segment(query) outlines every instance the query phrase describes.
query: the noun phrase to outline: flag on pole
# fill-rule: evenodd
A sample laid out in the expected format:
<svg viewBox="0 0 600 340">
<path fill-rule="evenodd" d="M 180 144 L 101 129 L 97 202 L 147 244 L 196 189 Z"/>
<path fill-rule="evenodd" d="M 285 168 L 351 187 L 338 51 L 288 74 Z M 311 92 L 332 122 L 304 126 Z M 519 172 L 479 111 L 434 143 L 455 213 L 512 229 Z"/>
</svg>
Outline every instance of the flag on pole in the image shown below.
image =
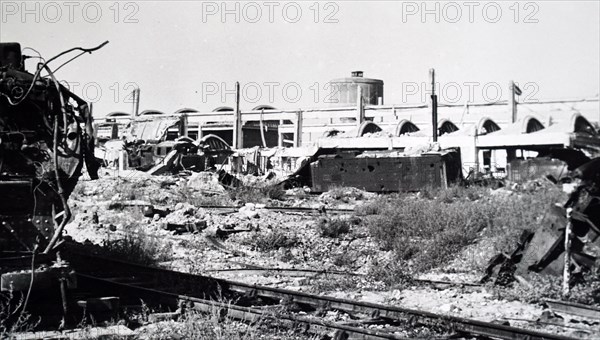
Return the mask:
<svg viewBox="0 0 600 340">
<path fill-rule="evenodd" d="M 519 96 L 522 95 L 522 91 L 521 90 L 517 85 L 513 83 L 513 90 L 515 94 Z"/>
</svg>

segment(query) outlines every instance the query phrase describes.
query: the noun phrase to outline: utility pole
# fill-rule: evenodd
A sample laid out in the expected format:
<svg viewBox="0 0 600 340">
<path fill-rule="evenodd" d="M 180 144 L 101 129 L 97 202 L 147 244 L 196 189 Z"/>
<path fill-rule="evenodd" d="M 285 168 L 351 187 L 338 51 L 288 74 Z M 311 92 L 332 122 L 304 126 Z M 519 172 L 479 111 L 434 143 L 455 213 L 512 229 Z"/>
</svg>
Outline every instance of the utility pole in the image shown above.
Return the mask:
<svg viewBox="0 0 600 340">
<path fill-rule="evenodd" d="M 517 111 L 516 92 L 517 92 L 515 86 L 514 81 L 511 80 L 509 84 L 510 102 L 511 115 L 512 119 L 512 123 L 515 123 L 517 120 Z"/>
<path fill-rule="evenodd" d="M 511 114 L 511 122 L 514 124 L 517 120 L 517 106 L 516 95 L 521 93 L 520 89 L 516 88 L 514 81 L 511 80 L 509 83 L 509 103 Z M 516 158 L 516 148 L 508 148 L 507 151 L 507 161 L 510 162 Z"/>
<path fill-rule="evenodd" d="M 300 147 L 302 143 L 302 137 L 303 117 L 303 111 L 299 109 L 296 113 L 295 129 L 294 138 L 294 147 Z"/>
<path fill-rule="evenodd" d="M 236 96 L 236 101 L 234 117 L 233 128 L 233 143 L 232 147 L 236 149 L 241 149 L 243 146 L 242 123 L 240 107 L 240 85 L 237 81 L 235 86 Z"/>
<path fill-rule="evenodd" d="M 187 113 L 182 113 L 179 118 L 180 120 L 179 125 L 180 123 L 179 130 L 180 137 L 188 137 L 188 118 Z"/>
<path fill-rule="evenodd" d="M 133 94 L 134 98 L 133 97 L 134 113 L 133 111 L 134 116 L 138 116 L 139 112 L 140 94 L 140 88 L 137 88 L 133 90 Z"/>
<path fill-rule="evenodd" d="M 437 96 L 435 93 L 435 70 L 432 68 L 429 73 L 430 78 L 431 82 L 431 91 L 432 95 L 431 96 L 432 118 L 432 129 L 433 141 L 434 143 L 438 141 L 438 126 L 437 100 Z"/>
<path fill-rule="evenodd" d="M 364 103 L 363 101 L 362 88 L 358 83 L 357 86 L 357 97 L 356 101 L 357 105 L 356 120 L 357 127 L 358 127 L 363 123 L 365 119 Z"/>
</svg>

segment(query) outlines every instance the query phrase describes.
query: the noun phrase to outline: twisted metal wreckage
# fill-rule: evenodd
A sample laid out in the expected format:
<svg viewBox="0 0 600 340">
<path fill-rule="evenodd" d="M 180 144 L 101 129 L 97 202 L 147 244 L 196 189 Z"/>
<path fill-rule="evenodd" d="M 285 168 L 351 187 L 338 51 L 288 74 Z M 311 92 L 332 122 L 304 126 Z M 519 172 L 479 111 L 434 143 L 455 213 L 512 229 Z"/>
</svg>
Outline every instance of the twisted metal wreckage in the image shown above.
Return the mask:
<svg viewBox="0 0 600 340">
<path fill-rule="evenodd" d="M 482 282 L 491 281 L 503 285 L 518 280 L 527 284 L 527 276 L 532 272 L 548 275 L 564 277 L 564 291 L 567 295 L 570 287 L 582 281 L 586 272 L 595 275 L 600 274 L 600 208 L 600 158 L 589 159 L 582 152 L 574 150 L 555 150 L 553 157 L 567 163 L 569 174 L 563 177 L 562 181 L 572 181 L 573 189 L 565 203 L 552 205 L 545 213 L 537 230 L 528 230 L 523 232 L 518 243 L 512 252 L 499 254 L 491 259 Z"/>
<path fill-rule="evenodd" d="M 94 48 L 75 47 L 46 60 L 40 56 L 23 56 L 20 43 L 0 43 L 0 268 L 2 292 L 27 292 L 24 310 L 30 297 L 34 298 L 37 291 L 45 290 L 41 295 L 47 296 L 54 292 L 63 300 L 62 307 L 66 309 L 65 295 L 67 288 L 74 285 L 72 271 L 67 263 L 60 259 L 63 229 L 72 215 L 67 200 L 75 187 L 84 166 L 92 179 L 96 179 L 99 166 L 94 157 L 93 118 L 88 104 L 57 81 L 54 72 L 81 55 L 93 52 L 105 46 L 108 41 Z M 53 70 L 49 65 L 60 57 L 75 51 L 81 52 Z M 29 58 L 40 59 L 33 74 L 26 70 L 24 61 Z M 54 286 L 57 290 L 46 290 Z"/>
</svg>

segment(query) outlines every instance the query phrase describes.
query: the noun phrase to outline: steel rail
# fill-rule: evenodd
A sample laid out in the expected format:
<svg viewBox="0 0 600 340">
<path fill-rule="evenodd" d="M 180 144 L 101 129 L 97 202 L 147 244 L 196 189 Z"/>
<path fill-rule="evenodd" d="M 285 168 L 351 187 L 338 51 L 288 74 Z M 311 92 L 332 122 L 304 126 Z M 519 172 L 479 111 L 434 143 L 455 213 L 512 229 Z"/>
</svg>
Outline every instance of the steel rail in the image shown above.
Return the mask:
<svg viewBox="0 0 600 340">
<path fill-rule="evenodd" d="M 362 273 L 339 271 L 322 270 L 301 268 L 282 268 L 262 267 L 238 262 L 236 263 L 245 267 L 243 268 L 207 269 L 204 269 L 203 272 L 210 273 L 242 273 L 246 275 L 257 275 L 255 276 L 272 274 L 293 277 L 305 277 L 316 278 L 320 276 L 327 277 L 365 277 L 368 275 Z M 469 289 L 478 289 L 482 288 L 482 284 L 467 282 L 457 282 L 436 280 L 420 279 L 413 279 L 412 282 L 416 284 L 427 286 L 431 286 L 435 288 L 446 288 L 455 287 Z"/>
<path fill-rule="evenodd" d="M 356 210 L 348 208 L 334 208 L 302 207 L 280 206 L 262 206 L 254 208 L 272 211 L 310 213 L 322 213 L 323 211 L 329 213 L 352 213 Z M 138 200 L 112 201 L 108 200 L 107 201 L 95 202 L 92 205 L 82 201 L 77 201 L 78 204 L 85 206 L 96 206 L 98 205 L 130 207 L 140 207 L 151 206 L 159 208 L 164 208 L 168 205 L 155 205 L 148 201 Z M 240 208 L 245 207 L 242 205 L 198 205 L 194 207 L 210 210 L 229 210 L 231 213 L 239 211 Z"/>
<path fill-rule="evenodd" d="M 210 300 L 202 299 L 186 295 L 176 294 L 164 291 L 132 285 L 124 283 L 120 283 L 84 274 L 77 273 L 78 281 L 85 285 L 89 284 L 98 287 L 98 285 L 104 286 L 113 293 L 116 291 L 126 293 L 129 297 L 133 296 L 159 301 L 171 307 L 178 306 L 180 301 L 193 302 L 192 308 L 203 313 L 209 313 L 217 308 L 227 313 L 225 315 L 221 314 L 246 323 L 254 323 L 264 319 L 269 316 L 264 309 L 239 306 L 233 304 Z M 353 339 L 376 340 L 386 339 L 401 340 L 415 339 L 396 335 L 396 334 L 356 327 L 307 317 L 303 317 L 279 313 L 275 316 L 279 321 L 283 321 L 289 325 L 297 327 L 301 325 L 303 330 L 312 334 L 320 335 L 326 332 L 334 332 L 338 335 L 343 335 L 352 336 Z M 449 337 L 440 337 L 440 339 L 446 339 Z"/>
<path fill-rule="evenodd" d="M 225 292 L 233 292 L 250 296 L 256 296 L 271 299 L 287 299 L 296 303 L 308 305 L 316 309 L 334 309 L 343 311 L 350 314 L 357 313 L 396 320 L 403 320 L 410 319 L 425 324 L 438 324 L 442 322 L 452 325 L 455 330 L 465 333 L 503 339 L 526 339 L 530 340 L 543 339 L 574 339 L 569 337 L 497 324 L 466 318 L 438 314 L 430 312 L 394 306 L 387 306 L 373 303 L 356 301 L 325 296 L 321 296 L 288 290 L 248 284 L 206 276 L 190 274 L 152 267 L 133 264 L 117 260 L 100 257 L 83 252 L 76 252 L 76 256 L 68 260 L 73 261 L 82 261 L 84 265 L 80 267 L 73 263 L 76 270 L 85 272 L 91 269 L 113 271 L 120 266 L 127 268 L 124 273 L 144 273 L 156 275 L 156 280 L 164 282 L 176 282 L 182 287 L 194 287 L 201 290 L 205 296 L 211 295 L 210 290 Z"/>
<path fill-rule="evenodd" d="M 585 305 L 571 302 L 560 301 L 556 300 L 546 300 L 543 302 L 549 306 L 553 311 L 560 313 L 570 314 L 594 319 L 600 319 L 600 308 Z"/>
<path fill-rule="evenodd" d="M 274 206 L 263 206 L 265 207 L 255 208 L 259 210 L 261 209 L 278 212 L 287 212 L 310 213 L 314 214 L 317 213 L 332 213 L 337 214 L 352 213 L 356 211 L 354 209 L 332 208 L 326 207 L 322 210 L 318 208 L 308 207 L 288 207 L 284 206 L 280 207 Z M 201 205 L 196 207 L 209 210 L 211 209 L 218 210 L 231 210 L 231 212 L 236 212 L 244 206 L 217 206 Z"/>
<path fill-rule="evenodd" d="M 263 275 L 267 273 L 274 273 L 278 275 L 294 277 L 305 277 L 306 275 L 319 276 L 331 276 L 344 277 L 353 276 L 358 277 L 365 276 L 365 274 L 355 273 L 351 272 L 335 271 L 322 270 L 298 268 L 271 268 L 267 267 L 253 268 L 247 267 L 245 268 L 210 269 L 205 269 L 204 272 L 219 273 L 243 273 L 249 275 Z"/>
</svg>

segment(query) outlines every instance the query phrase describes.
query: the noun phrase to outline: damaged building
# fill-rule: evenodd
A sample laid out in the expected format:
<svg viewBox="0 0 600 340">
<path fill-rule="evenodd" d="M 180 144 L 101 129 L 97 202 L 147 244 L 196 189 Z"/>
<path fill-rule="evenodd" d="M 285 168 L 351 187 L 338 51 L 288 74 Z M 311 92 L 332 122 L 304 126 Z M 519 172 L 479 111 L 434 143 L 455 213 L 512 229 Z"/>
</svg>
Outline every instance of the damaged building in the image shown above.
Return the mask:
<svg viewBox="0 0 600 340">
<path fill-rule="evenodd" d="M 574 100 L 519 102 L 512 100 L 508 102 L 451 104 L 436 104 L 436 117 L 432 125 L 432 103 L 419 105 L 384 105 L 383 80 L 364 78 L 362 72 L 356 70 L 350 77 L 333 80 L 337 103 L 326 107 L 291 110 L 281 110 L 264 104 L 247 111 L 225 106 L 217 108 L 210 112 L 201 112 L 186 107 L 170 114 L 149 110 L 133 116 L 111 116 L 95 122 L 105 128 L 112 123 L 119 138 L 140 141 L 147 149 L 140 153 L 147 154 L 147 162 L 167 155 L 173 147 L 177 138 L 184 137 L 199 140 L 206 135 L 216 135 L 238 152 L 234 157 L 243 158 L 240 154 L 252 154 L 252 159 L 239 161 L 228 169 L 238 171 L 245 167 L 274 171 L 287 176 L 298 170 L 303 160 L 316 156 L 315 150 L 334 150 L 333 154 L 344 153 L 344 157 L 353 152 L 393 152 L 397 155 L 408 152 L 414 156 L 414 151 L 435 142 L 438 150 L 459 150 L 461 175 L 465 177 L 482 175 L 520 180 L 551 167 L 565 168 L 564 162 L 549 163 L 552 158 L 538 158 L 558 149 L 578 149 L 590 157 L 600 153 L 600 140 L 597 129 L 599 112 L 598 98 Z M 123 135 L 122 124 L 128 118 L 129 130 Z M 320 163 L 335 162 L 333 157 Z M 269 162 L 264 159 L 278 157 Z M 359 157 L 365 160 L 367 153 Z M 240 150 L 252 149 L 249 153 Z M 284 154 L 295 154 L 291 158 Z M 296 151 L 276 151 L 283 149 Z"/>
</svg>

